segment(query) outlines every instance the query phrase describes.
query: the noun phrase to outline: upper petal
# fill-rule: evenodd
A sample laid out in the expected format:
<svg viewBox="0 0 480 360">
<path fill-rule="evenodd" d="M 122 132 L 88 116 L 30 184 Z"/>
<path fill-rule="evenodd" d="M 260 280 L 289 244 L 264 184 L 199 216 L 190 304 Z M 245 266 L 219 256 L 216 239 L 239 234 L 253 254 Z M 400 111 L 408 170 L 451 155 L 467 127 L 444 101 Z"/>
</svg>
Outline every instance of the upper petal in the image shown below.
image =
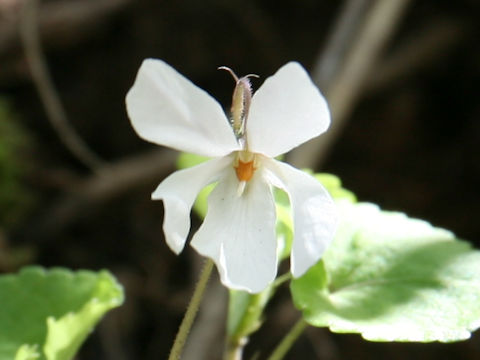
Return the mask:
<svg viewBox="0 0 480 360">
<path fill-rule="evenodd" d="M 157 188 L 152 194 L 152 200 L 164 200 L 164 222 L 163 227 L 167 244 L 175 253 L 179 253 L 183 248 L 190 229 L 190 212 L 197 195 L 202 188 L 218 179 L 226 167 L 231 164 L 232 159 L 229 157 L 223 157 L 210 160 L 199 165 L 175 172 L 166 178 Z"/>
<path fill-rule="evenodd" d="M 132 124 L 138 135 L 146 140 L 182 151 L 208 156 L 223 156 L 239 148 L 235 136 L 219 103 L 207 93 L 195 85 L 163 61 L 155 59 L 145 59 L 141 65 L 134 84 L 126 96 L 127 111 Z"/>
<path fill-rule="evenodd" d="M 208 201 L 208 212 L 202 225 L 193 238 L 191 245 L 201 254 L 214 260 L 220 273 L 221 280 L 227 287 L 244 290 L 254 293 L 260 292 L 275 279 L 277 265 L 275 227 L 275 207 L 270 187 L 265 181 L 258 170 L 252 179 L 248 182 L 242 196 L 237 196 L 238 181 L 232 168 L 219 182 L 210 195 Z"/>
<path fill-rule="evenodd" d="M 299 63 L 291 62 L 283 66 L 272 76 L 266 79 L 262 86 L 253 95 L 248 120 L 246 125 L 247 131 L 248 144 L 251 151 L 262 153 L 270 157 L 274 157 L 284 153 L 314 137 L 318 136 L 326 130 L 330 123 L 330 114 L 326 101 L 312 81 L 306 71 Z"/>
<path fill-rule="evenodd" d="M 289 165 L 272 159 L 265 159 L 263 163 L 266 170 L 266 175 L 273 185 L 283 189 L 288 193 L 293 214 L 294 226 L 294 236 L 291 254 L 291 270 L 294 277 L 298 277 L 304 274 L 306 270 L 317 262 L 333 239 L 338 221 L 335 205 L 328 192 L 317 180 L 304 172 L 296 169 Z"/>
</svg>

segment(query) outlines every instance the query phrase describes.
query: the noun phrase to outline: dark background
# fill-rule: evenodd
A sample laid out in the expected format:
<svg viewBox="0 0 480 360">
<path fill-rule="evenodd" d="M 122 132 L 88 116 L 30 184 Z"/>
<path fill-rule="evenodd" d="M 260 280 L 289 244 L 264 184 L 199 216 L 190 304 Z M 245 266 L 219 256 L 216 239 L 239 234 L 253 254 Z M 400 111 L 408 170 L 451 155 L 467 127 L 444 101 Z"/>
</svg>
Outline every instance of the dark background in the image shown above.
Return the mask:
<svg viewBox="0 0 480 360">
<path fill-rule="evenodd" d="M 131 128 L 125 112 L 124 98 L 144 57 L 162 58 L 228 107 L 233 84 L 228 75 L 215 69 L 224 64 L 241 74 L 256 73 L 265 78 L 289 60 L 296 60 L 312 70 L 342 8 L 340 1 L 155 1 L 151 0 L 43 1 L 40 12 L 40 33 L 50 72 L 70 121 L 78 133 L 107 164 L 122 165 L 122 176 L 98 178 L 67 150 L 50 125 L 30 75 L 17 29 L 20 1 L 0 1 L 0 89 L 1 107 L 9 110 L 0 129 L 0 147 L 11 149 L 1 158 L 0 216 L 0 267 L 3 272 L 14 271 L 26 263 L 94 269 L 109 268 L 126 287 L 127 304 L 108 315 L 80 352 L 79 359 L 165 359 L 190 294 L 201 262 L 190 247 L 177 257 L 164 244 L 162 230 L 163 204 L 150 201 L 150 192 L 174 167 L 171 153 L 152 153 L 154 146 L 139 139 Z M 367 74 L 353 108 L 320 169 L 337 175 L 361 200 L 375 202 L 385 209 L 402 211 L 449 229 L 478 247 L 480 203 L 478 193 L 480 174 L 479 152 L 480 134 L 478 90 L 480 51 L 478 45 L 478 1 L 411 1 L 372 71 Z M 332 334 L 323 329 L 310 329 L 297 342 L 287 359 L 480 359 L 480 336 L 455 344 L 394 344 L 365 342 L 357 335 Z M 252 348 L 272 349 L 298 315 L 292 310 L 286 287 L 269 309 L 269 319 L 260 332 L 253 336 L 246 358 L 253 355 Z M 423 34 L 431 32 L 435 47 L 423 58 L 386 81 L 381 69 L 388 59 L 396 59 L 399 68 L 424 47 L 415 43 Z M 225 291 L 213 284 L 223 300 Z M 221 348 L 221 338 L 211 348 Z"/>
</svg>

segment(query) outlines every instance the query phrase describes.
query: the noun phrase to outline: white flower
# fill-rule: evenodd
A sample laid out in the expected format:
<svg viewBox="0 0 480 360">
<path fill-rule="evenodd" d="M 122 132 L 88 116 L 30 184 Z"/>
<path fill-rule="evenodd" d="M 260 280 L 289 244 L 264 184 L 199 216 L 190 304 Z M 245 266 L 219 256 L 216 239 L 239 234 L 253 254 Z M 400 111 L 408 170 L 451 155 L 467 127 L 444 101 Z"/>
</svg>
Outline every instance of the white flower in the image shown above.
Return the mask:
<svg viewBox="0 0 480 360">
<path fill-rule="evenodd" d="M 277 244 L 275 232 L 276 215 L 271 185 L 282 189 L 289 195 L 294 223 L 294 238 L 291 254 L 291 273 L 297 278 L 318 261 L 333 237 L 337 220 L 334 205 L 327 191 L 313 177 L 273 158 L 324 132 L 329 127 L 330 117 L 326 102 L 303 68 L 296 61 L 286 64 L 264 82 L 251 98 L 248 76 L 237 80 L 232 107 L 232 123 L 231 125 L 218 102 L 163 61 L 147 58 L 141 66 L 135 81 L 126 98 L 127 110 L 133 126 L 140 137 L 157 144 L 214 158 L 199 165 L 173 173 L 164 180 L 152 194 L 152 199 L 164 201 L 165 214 L 163 227 L 167 244 L 177 254 L 183 250 L 190 228 L 190 212 L 198 192 L 210 183 L 218 182 L 208 199 L 208 211 L 203 223 L 190 243 L 199 253 L 214 260 L 220 272 L 221 280 L 226 286 L 255 293 L 262 290 L 275 279 L 277 268 Z"/>
</svg>

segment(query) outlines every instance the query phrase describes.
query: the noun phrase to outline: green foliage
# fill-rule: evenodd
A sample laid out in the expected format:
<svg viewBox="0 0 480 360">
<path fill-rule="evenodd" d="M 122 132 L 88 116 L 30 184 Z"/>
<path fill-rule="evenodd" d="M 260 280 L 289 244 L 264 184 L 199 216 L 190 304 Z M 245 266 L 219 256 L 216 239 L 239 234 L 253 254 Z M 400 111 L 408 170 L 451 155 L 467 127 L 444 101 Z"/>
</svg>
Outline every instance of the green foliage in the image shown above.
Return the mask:
<svg viewBox="0 0 480 360">
<path fill-rule="evenodd" d="M 227 335 L 230 342 L 241 342 L 241 339 L 248 337 L 252 333 L 256 331 L 261 325 L 263 321 L 263 312 L 275 289 L 274 283 L 258 294 L 251 294 L 244 291 L 232 290 L 229 291 L 230 298 L 229 303 L 227 325 Z"/>
<path fill-rule="evenodd" d="M 7 227 L 17 223 L 19 219 L 32 203 L 32 196 L 22 183 L 22 178 L 25 172 L 25 167 L 21 159 L 22 150 L 27 147 L 28 140 L 26 135 L 19 125 L 17 120 L 10 109 L 6 102 L 0 99 L 0 224 Z"/>
<path fill-rule="evenodd" d="M 472 249 L 468 243 L 457 240 L 451 232 L 433 227 L 427 222 L 409 218 L 401 213 L 381 211 L 376 205 L 363 203 L 356 204 L 344 200 L 337 203 L 341 216 L 341 222 L 335 240 L 320 263 L 313 267 L 302 277 L 291 282 L 291 290 L 296 307 L 302 311 L 307 322 L 318 327 L 328 326 L 332 331 L 359 333 L 366 339 L 376 341 L 437 341 L 446 342 L 466 339 L 480 324 L 480 252 Z"/>
<path fill-rule="evenodd" d="M 357 199 L 354 193 L 342 187 L 341 180 L 336 176 L 332 174 L 324 173 L 317 173 L 313 175 L 329 192 L 333 199 L 338 200 L 347 200 L 351 202 L 357 202 Z M 309 172 L 308 169 L 304 171 Z"/>
<path fill-rule="evenodd" d="M 17 352 L 15 358 L 15 360 L 33 360 L 38 359 L 40 355 L 38 352 L 37 346 L 36 345 L 32 346 L 25 344 L 20 347 Z"/>
<path fill-rule="evenodd" d="M 79 271 L 75 272 L 59 268 L 48 270 L 38 267 L 26 267 L 17 274 L 0 276 L 0 360 L 31 360 L 35 359 L 60 360 L 71 360 L 80 346 L 96 324 L 107 311 L 122 304 L 123 300 L 123 289 L 108 271 L 101 271 L 97 273 L 90 271 Z"/>
<path fill-rule="evenodd" d="M 196 165 L 198 165 L 208 160 L 209 158 L 204 156 L 188 153 L 180 153 L 180 154 L 177 159 L 177 168 L 179 169 L 183 169 L 192 167 Z"/>
</svg>

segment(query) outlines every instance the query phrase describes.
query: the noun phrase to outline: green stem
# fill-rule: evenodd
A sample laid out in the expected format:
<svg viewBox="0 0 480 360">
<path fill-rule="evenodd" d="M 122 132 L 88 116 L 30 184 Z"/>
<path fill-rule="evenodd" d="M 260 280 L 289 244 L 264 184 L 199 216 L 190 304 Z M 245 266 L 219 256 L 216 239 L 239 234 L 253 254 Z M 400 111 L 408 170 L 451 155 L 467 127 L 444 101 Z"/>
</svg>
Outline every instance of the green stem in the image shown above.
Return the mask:
<svg viewBox="0 0 480 360">
<path fill-rule="evenodd" d="M 248 303 L 239 306 L 243 308 L 241 319 L 232 326 L 230 324 L 232 313 L 232 306 L 234 307 L 234 311 L 238 311 L 238 304 L 232 301 L 232 296 L 241 296 L 240 292 L 235 294 L 230 291 L 229 320 L 225 350 L 223 360 L 241 360 L 244 347 L 247 344 L 249 335 L 258 330 L 262 322 L 263 311 L 277 288 L 282 284 L 291 278 L 291 274 L 288 273 L 278 277 L 267 289 L 257 294 L 248 294 Z"/>
<path fill-rule="evenodd" d="M 303 319 L 298 320 L 297 322 L 291 329 L 278 345 L 268 359 L 269 360 L 281 360 L 286 354 L 290 349 L 294 343 L 302 333 L 308 325 Z"/>
<path fill-rule="evenodd" d="M 201 273 L 192 297 L 177 334 L 169 356 L 168 360 L 179 360 L 188 335 L 196 315 L 213 267 L 213 260 L 208 259 Z"/>
<path fill-rule="evenodd" d="M 243 313 L 240 321 L 236 324 L 234 328 L 228 331 L 224 356 L 223 360 L 241 360 L 244 346 L 247 344 L 249 335 L 258 329 L 261 323 L 261 318 L 264 309 L 269 300 L 272 295 L 273 287 L 271 286 L 262 292 L 257 294 L 248 294 L 248 302 L 244 307 Z M 232 292 L 230 295 L 229 315 L 230 317 L 230 308 L 232 305 Z"/>
<path fill-rule="evenodd" d="M 273 287 L 278 287 L 284 283 L 292 278 L 292 274 L 289 272 L 286 273 L 276 278 L 273 285 L 275 286 Z"/>
<path fill-rule="evenodd" d="M 240 360 L 242 359 L 243 349 L 248 340 L 245 336 L 244 338 L 236 339 L 234 340 L 236 341 L 229 341 L 227 344 L 223 359 L 226 360 Z"/>
</svg>

